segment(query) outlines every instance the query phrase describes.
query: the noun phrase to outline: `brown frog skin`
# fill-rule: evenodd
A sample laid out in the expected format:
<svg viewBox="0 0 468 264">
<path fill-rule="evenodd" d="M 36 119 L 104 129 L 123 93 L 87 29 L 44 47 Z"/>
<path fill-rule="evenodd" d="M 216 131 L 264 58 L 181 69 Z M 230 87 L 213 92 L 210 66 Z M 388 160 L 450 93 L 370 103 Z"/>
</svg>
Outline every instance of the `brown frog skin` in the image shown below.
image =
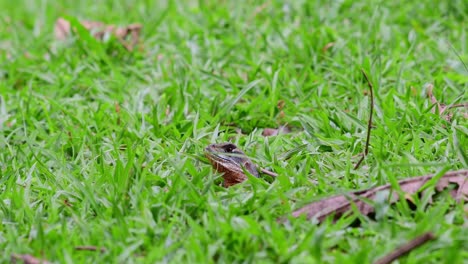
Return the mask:
<svg viewBox="0 0 468 264">
<path fill-rule="evenodd" d="M 221 143 L 219 144 L 212 144 L 205 148 L 205 155 L 208 159 L 212 165 L 218 172 L 223 173 L 224 183 L 224 187 L 229 187 L 244 181 L 248 178 L 243 171 L 247 171 L 256 177 L 259 177 L 259 172 L 258 174 L 257 168 L 251 160 L 246 156 L 244 152 L 235 145 L 231 143 Z"/>
</svg>

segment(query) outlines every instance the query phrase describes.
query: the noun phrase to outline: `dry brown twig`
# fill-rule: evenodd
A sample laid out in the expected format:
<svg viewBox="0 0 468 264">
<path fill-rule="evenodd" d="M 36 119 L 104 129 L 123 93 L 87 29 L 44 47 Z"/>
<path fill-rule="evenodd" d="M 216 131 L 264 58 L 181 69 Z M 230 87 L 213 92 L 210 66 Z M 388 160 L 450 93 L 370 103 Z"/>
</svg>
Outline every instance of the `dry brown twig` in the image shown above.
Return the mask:
<svg viewBox="0 0 468 264">
<path fill-rule="evenodd" d="M 103 253 L 108 250 L 107 249 L 103 247 L 91 246 L 77 246 L 76 245 L 75 250 L 82 251 L 98 251 L 102 253 Z"/>
<path fill-rule="evenodd" d="M 422 245 L 429 241 L 434 240 L 436 239 L 435 235 L 430 232 L 429 232 L 417 237 L 396 249 L 387 255 L 378 260 L 373 264 L 388 264 L 401 257 L 409 253 L 409 252 Z"/>
<path fill-rule="evenodd" d="M 267 170 L 263 168 L 260 168 L 260 171 L 263 173 L 268 175 L 272 177 L 278 177 L 278 174 L 271 171 Z"/>
<path fill-rule="evenodd" d="M 370 110 L 367 128 L 367 136 L 366 140 L 364 153 L 362 153 L 361 159 L 358 161 L 354 168 L 355 170 L 358 169 L 361 164 L 365 158 L 368 154 L 369 151 L 370 137 L 372 126 L 372 121 L 374 106 L 374 101 L 373 86 L 366 73 L 362 68 L 361 71 L 363 74 L 368 84 L 370 91 Z"/>
</svg>

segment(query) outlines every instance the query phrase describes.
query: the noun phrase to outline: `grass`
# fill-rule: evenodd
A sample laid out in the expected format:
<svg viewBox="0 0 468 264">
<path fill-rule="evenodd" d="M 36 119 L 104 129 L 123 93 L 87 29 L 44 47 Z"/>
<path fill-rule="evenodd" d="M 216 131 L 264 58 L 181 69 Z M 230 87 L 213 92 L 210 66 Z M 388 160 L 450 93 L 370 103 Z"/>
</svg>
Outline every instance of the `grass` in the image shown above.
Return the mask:
<svg viewBox="0 0 468 264">
<path fill-rule="evenodd" d="M 443 194 L 430 205 L 423 198 L 412 211 L 403 203 L 377 205 L 376 220 L 358 216 L 318 225 L 301 218 L 284 225 L 275 220 L 308 202 L 330 195 L 386 183 L 392 180 L 467 167 L 468 123 L 461 109 L 455 109 L 452 123 L 431 112 L 433 105 L 426 96 L 428 84 L 432 84 L 438 101 L 448 104 L 468 101 L 468 38 L 467 34 L 468 8 L 466 1 L 290 1 L 188 1 L 178 4 L 165 1 L 0 1 L 0 129 L 0 248 L 4 249 L 0 262 L 7 262 L 12 254 L 29 254 L 59 263 L 153 263 L 158 262 L 219 263 L 371 263 L 407 241 L 427 231 L 432 231 L 438 238 L 402 258 L 401 263 L 461 263 L 468 258 L 467 215 L 463 205 Z M 101 43 L 82 36 L 61 44 L 53 40 L 53 26 L 56 18 L 66 16 L 122 25 L 137 22 L 143 24 L 141 48 L 129 54 L 115 42 Z M 260 165 L 281 174 L 275 181 L 265 176 L 228 189 L 221 187 L 222 177 L 212 169 L 202 154 L 206 144 L 229 141 L 236 143 Z M 363 67 L 375 86 L 375 114 L 369 154 L 359 170 L 352 170 L 364 146 L 369 108 L 368 87 L 360 71 Z M 261 136 L 263 128 L 285 125 L 293 127 L 293 133 L 266 138 Z M 106 247 L 105 253 L 77 251 L 75 247 L 86 245 Z M 361 226 L 349 226 L 357 218 L 361 220 Z"/>
</svg>

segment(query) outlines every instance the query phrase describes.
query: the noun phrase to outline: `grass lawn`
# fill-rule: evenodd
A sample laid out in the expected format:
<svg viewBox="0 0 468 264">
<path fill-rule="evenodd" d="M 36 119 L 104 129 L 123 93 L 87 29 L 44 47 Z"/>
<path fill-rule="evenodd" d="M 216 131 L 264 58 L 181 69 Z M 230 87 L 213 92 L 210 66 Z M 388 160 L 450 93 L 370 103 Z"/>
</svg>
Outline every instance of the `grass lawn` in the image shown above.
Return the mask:
<svg viewBox="0 0 468 264">
<path fill-rule="evenodd" d="M 412 211 L 405 201 L 391 206 L 382 201 L 377 206 L 375 219 L 357 215 L 336 222 L 328 221 L 319 225 L 304 218 L 293 219 L 285 225 L 275 220 L 310 202 L 334 194 L 376 186 L 394 180 L 468 167 L 468 122 L 463 108 L 451 109 L 452 121 L 432 111 L 434 105 L 426 95 L 428 88 L 433 87 L 435 97 L 443 104 L 468 102 L 468 4 L 465 0 L 442 1 L 425 0 L 417 1 L 237 1 L 70 1 L 0 0 L 0 233 L 1 263 L 8 262 L 12 254 L 28 254 L 57 263 L 370 263 L 424 232 L 431 231 L 438 237 L 401 259 L 399 263 L 461 263 L 468 258 L 468 217 L 465 206 L 444 193 L 430 203 L 428 194 L 418 201 Z M 116 40 L 102 43 L 78 36 L 62 44 L 54 40 L 53 25 L 61 15 L 119 25 L 142 23 L 141 42 L 134 52 L 127 52 Z M 222 178 L 208 163 L 202 152 L 209 143 L 234 142 L 260 166 L 280 174 L 276 179 L 264 176 L 227 189 L 222 187 Z M 369 89 L 360 68 L 367 72 L 375 88 L 375 111 L 369 153 L 359 170 L 353 169 L 365 145 L 369 103 Z M 286 124 L 293 129 L 291 133 L 268 137 L 262 136 L 262 130 Z M 76 246 L 104 247 L 106 252 L 78 251 Z M 358 218 L 360 225 L 349 225 Z"/>
</svg>

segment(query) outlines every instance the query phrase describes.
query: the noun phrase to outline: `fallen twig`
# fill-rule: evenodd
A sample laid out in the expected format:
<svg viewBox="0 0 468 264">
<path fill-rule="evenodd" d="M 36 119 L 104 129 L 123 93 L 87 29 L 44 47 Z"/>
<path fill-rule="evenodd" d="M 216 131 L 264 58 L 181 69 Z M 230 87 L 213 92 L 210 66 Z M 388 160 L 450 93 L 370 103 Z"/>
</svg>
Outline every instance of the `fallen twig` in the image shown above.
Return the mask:
<svg viewBox="0 0 468 264">
<path fill-rule="evenodd" d="M 374 103 L 373 86 L 366 73 L 363 68 L 361 70 L 368 84 L 370 91 L 370 110 L 367 128 L 367 136 L 366 140 L 364 153 L 362 154 L 361 158 L 357 163 L 354 168 L 355 170 L 358 169 L 361 164 L 367 155 L 369 150 L 370 138 L 371 131 L 372 127 L 372 120 L 374 107 Z"/>
<path fill-rule="evenodd" d="M 448 106 L 449 109 L 462 107 L 463 108 L 468 108 L 468 102 L 464 103 L 456 104 Z"/>
<path fill-rule="evenodd" d="M 387 255 L 376 261 L 374 264 L 388 264 L 401 257 L 407 254 L 414 249 L 420 246 L 429 241 L 436 239 L 435 235 L 430 232 L 428 232 L 410 241 L 396 249 Z"/>
<path fill-rule="evenodd" d="M 265 174 L 266 174 L 272 177 L 278 177 L 278 174 L 270 171 L 263 168 L 261 168 L 260 171 Z"/>
<path fill-rule="evenodd" d="M 75 250 L 82 251 L 98 251 L 102 253 L 106 251 L 106 248 L 102 247 L 90 246 L 77 246 L 76 245 Z"/>
</svg>

